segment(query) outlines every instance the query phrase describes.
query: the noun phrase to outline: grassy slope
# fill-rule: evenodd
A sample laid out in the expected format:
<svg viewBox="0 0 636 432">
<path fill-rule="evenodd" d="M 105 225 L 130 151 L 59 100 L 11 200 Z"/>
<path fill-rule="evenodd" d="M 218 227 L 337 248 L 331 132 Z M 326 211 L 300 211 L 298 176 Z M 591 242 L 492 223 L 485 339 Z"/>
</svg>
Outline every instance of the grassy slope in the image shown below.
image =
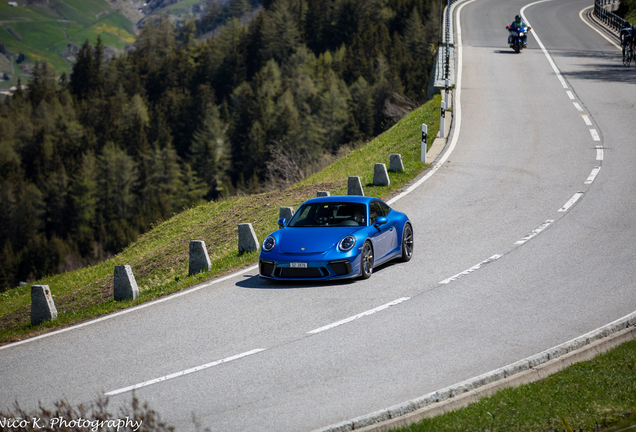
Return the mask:
<svg viewBox="0 0 636 432">
<path fill-rule="evenodd" d="M 469 431 L 538 431 L 599 431 L 611 426 L 611 431 L 636 431 L 636 381 L 636 340 L 632 340 L 589 361 L 578 363 L 542 380 L 515 388 L 504 389 L 465 408 L 422 421 L 399 431 L 424 432 Z M 622 423 L 623 429 L 617 423 Z"/>
<path fill-rule="evenodd" d="M 99 265 L 43 279 L 35 283 L 49 285 L 53 294 L 58 314 L 58 320 L 39 326 L 30 326 L 30 286 L 26 285 L 0 294 L 0 343 L 5 343 L 98 316 L 174 292 L 256 262 L 257 253 L 238 255 L 238 223 L 252 223 L 258 238 L 262 241 L 267 234 L 276 229 L 280 206 L 290 206 L 296 209 L 305 200 L 315 196 L 318 190 L 327 190 L 333 195 L 346 193 L 347 177 L 360 175 L 366 195 L 384 198 L 394 193 L 421 172 L 426 166 L 420 162 L 420 145 L 421 123 L 427 123 L 433 137 L 439 128 L 439 114 L 440 96 L 414 111 L 392 128 L 362 148 L 354 151 L 304 182 L 288 190 L 213 202 L 188 209 L 155 227 L 115 257 Z M 131 264 L 140 292 L 140 298 L 134 302 L 116 302 L 112 300 L 114 265 Z M 192 277 L 188 276 L 189 240 L 205 240 L 213 267 L 212 271 Z M 390 173 L 391 184 L 388 188 L 371 186 L 375 162 L 388 164 L 391 152 L 403 154 L 405 173 Z"/>
</svg>

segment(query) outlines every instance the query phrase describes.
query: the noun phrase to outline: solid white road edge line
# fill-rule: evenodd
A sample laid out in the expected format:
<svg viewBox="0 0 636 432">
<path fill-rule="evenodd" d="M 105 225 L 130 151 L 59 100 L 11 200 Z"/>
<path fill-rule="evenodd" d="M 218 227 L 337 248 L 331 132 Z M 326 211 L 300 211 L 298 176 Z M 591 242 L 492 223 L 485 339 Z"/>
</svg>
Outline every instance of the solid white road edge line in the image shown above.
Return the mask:
<svg viewBox="0 0 636 432">
<path fill-rule="evenodd" d="M 458 20 L 459 12 L 463 6 L 476 0 L 471 0 L 461 5 L 458 9 L 456 17 L 457 27 L 457 41 L 456 45 L 458 62 L 456 72 L 457 76 L 456 79 L 454 103 L 453 113 L 454 119 L 453 136 L 450 145 L 443 155 L 433 167 L 419 180 L 404 191 L 386 202 L 391 205 L 417 188 L 437 172 L 449 158 L 456 146 L 460 132 L 461 126 L 461 96 L 462 74 L 463 63 L 462 56 L 463 52 L 462 35 L 462 31 Z"/>
<path fill-rule="evenodd" d="M 124 393 L 155 384 L 203 370 L 225 363 L 230 362 L 245 357 L 264 351 L 266 349 L 255 349 L 250 351 L 223 359 L 188 369 L 151 380 L 116 390 L 105 393 L 105 396 L 113 396 Z"/>
<path fill-rule="evenodd" d="M 587 21 L 584 19 L 583 15 L 585 11 L 589 9 L 594 7 L 593 5 L 583 9 L 579 12 L 579 16 L 582 21 L 609 42 L 613 45 L 618 49 L 621 50 L 621 47 L 608 37 L 600 31 L 594 27 Z"/>
<path fill-rule="evenodd" d="M 404 297 L 378 307 L 356 315 L 342 320 L 319 328 L 306 333 L 310 334 L 316 334 L 336 327 L 353 321 L 363 317 L 368 316 L 386 309 L 411 299 L 410 297 Z"/>
<path fill-rule="evenodd" d="M 184 289 L 184 290 L 156 300 L 136 306 L 108 315 L 99 318 L 44 334 L 31 338 L 8 344 L 0 347 L 0 351 L 4 349 L 17 346 L 23 344 L 59 334 L 101 322 L 133 312 L 183 296 L 225 281 L 251 271 L 258 270 L 258 264 L 217 279 L 214 279 L 200 285 Z"/>
<path fill-rule="evenodd" d="M 552 68 L 564 89 L 569 88 L 563 76 L 557 67 L 552 58 L 543 44 L 537 35 L 535 31 L 531 32 L 542 50 Z M 528 7 L 545 2 L 552 0 L 541 0 L 536 2 L 528 4 L 522 8 L 520 13 L 527 25 L 532 27 L 525 16 L 524 12 Z"/>
</svg>

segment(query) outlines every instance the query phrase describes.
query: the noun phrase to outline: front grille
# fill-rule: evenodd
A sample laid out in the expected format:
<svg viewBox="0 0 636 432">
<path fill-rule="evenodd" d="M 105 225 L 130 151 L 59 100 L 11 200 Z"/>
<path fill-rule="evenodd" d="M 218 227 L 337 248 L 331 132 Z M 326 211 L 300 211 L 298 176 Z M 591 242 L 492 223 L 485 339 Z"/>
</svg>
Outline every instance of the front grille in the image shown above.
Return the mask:
<svg viewBox="0 0 636 432">
<path fill-rule="evenodd" d="M 324 268 L 320 267 L 298 268 L 289 268 L 285 267 L 283 268 L 277 268 L 276 271 L 278 277 L 283 278 L 320 278 L 324 276 L 328 275 L 328 271 Z"/>
</svg>

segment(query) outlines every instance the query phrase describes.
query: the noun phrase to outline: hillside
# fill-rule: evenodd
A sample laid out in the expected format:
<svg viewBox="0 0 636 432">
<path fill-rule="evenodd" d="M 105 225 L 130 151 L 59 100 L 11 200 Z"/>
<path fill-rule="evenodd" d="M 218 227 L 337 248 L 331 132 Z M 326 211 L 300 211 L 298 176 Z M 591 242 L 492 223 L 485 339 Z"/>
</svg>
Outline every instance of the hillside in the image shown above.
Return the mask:
<svg viewBox="0 0 636 432">
<path fill-rule="evenodd" d="M 196 0 L 151 0 L 147 2 L 140 0 L 17 0 L 17 6 L 12 6 L 5 0 L 0 3 L 0 89 L 7 89 L 17 84 L 18 76 L 21 76 L 22 85 L 27 83 L 36 61 L 49 63 L 60 76 L 64 71 L 68 75 L 81 45 L 87 40 L 92 44 L 96 43 L 99 34 L 106 49 L 106 59 L 120 53 L 134 42 L 141 28 L 150 17 L 167 14 L 173 22 L 180 23 L 189 18 L 200 18 L 205 9 L 206 1 Z"/>
<path fill-rule="evenodd" d="M 135 41 L 136 22 L 144 16 L 130 2 L 123 0 L 28 0 L 19 0 L 17 8 L 4 1 L 0 2 L 0 57 L 0 74 L 5 73 L 10 79 L 0 83 L 1 88 L 7 88 L 17 83 L 18 74 L 22 76 L 23 85 L 27 82 L 36 61 L 46 62 L 54 68 L 58 74 L 69 72 L 80 46 L 87 40 L 95 43 L 99 34 L 105 46 L 109 47 L 106 54 L 111 56 Z"/>
</svg>

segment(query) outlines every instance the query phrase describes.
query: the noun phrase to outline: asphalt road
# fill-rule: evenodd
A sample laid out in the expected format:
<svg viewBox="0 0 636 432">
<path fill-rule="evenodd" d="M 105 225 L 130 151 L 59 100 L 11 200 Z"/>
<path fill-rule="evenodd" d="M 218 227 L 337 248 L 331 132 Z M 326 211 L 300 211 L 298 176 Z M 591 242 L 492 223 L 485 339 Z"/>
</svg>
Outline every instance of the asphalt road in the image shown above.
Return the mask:
<svg viewBox="0 0 636 432">
<path fill-rule="evenodd" d="M 34 408 L 40 400 L 46 405 L 65 396 L 72 404 L 90 401 L 100 392 L 113 392 L 112 404 L 127 404 L 131 398 L 130 386 L 141 385 L 134 392 L 180 430 L 194 430 L 193 416 L 212 431 L 308 431 L 382 409 L 531 356 L 636 311 L 636 226 L 635 125 L 636 67 L 623 68 L 618 49 L 583 22 L 578 14 L 592 2 L 588 0 L 553 0 L 535 4 L 514 0 L 475 0 L 462 8 L 461 126 L 454 151 L 442 168 L 413 192 L 393 204 L 413 219 L 416 251 L 411 262 L 378 268 L 370 280 L 333 284 L 275 284 L 259 280 L 254 269 L 143 307 L 60 333 L 0 349 L 0 406 L 9 407 L 16 398 L 24 408 Z M 535 32 L 521 55 L 506 46 L 506 26 L 521 9 Z"/>
</svg>

